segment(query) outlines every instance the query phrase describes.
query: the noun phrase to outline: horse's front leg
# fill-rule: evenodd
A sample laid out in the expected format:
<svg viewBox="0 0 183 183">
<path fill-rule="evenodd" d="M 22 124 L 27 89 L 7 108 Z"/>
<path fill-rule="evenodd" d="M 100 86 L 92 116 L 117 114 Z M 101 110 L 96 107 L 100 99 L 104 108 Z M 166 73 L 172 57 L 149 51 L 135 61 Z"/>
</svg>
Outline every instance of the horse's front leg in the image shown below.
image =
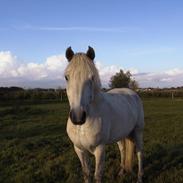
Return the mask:
<svg viewBox="0 0 183 183">
<path fill-rule="evenodd" d="M 75 151 L 79 158 L 81 163 L 83 172 L 84 180 L 85 183 L 91 183 L 91 172 L 89 159 L 88 154 L 88 152 L 80 149 L 78 147 L 74 146 Z"/>
<path fill-rule="evenodd" d="M 105 156 L 105 147 L 104 145 L 100 145 L 98 146 L 97 146 L 94 152 L 95 160 L 95 175 L 94 173 L 96 183 L 101 183 L 103 171 L 104 170 Z"/>
</svg>

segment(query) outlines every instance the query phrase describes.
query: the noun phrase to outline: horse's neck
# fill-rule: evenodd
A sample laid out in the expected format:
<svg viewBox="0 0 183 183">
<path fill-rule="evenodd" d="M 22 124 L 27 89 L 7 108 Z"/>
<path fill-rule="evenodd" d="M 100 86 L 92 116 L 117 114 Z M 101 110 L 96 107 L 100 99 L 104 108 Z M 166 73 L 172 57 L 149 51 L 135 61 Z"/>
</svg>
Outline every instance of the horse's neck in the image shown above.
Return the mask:
<svg viewBox="0 0 183 183">
<path fill-rule="evenodd" d="M 94 98 L 94 100 L 89 107 L 93 110 L 90 111 L 94 111 L 97 110 L 98 106 L 100 106 L 104 99 L 104 95 L 103 97 L 104 93 L 105 92 L 103 92 L 99 90 L 99 91 L 96 92 Z"/>
<path fill-rule="evenodd" d="M 100 90 L 99 90 L 95 92 L 94 101 L 95 104 L 98 104 L 100 101 L 101 103 L 101 101 L 103 97 L 103 92 Z"/>
</svg>

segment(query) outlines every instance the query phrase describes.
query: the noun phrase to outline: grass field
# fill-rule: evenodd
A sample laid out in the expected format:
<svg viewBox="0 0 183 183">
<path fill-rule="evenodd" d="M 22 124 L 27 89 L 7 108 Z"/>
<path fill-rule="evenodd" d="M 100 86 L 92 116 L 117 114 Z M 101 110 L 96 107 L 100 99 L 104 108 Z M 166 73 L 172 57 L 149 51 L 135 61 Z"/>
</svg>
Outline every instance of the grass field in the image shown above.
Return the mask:
<svg viewBox="0 0 183 183">
<path fill-rule="evenodd" d="M 46 102 L 34 104 L 29 103 L 25 103 L 19 102 L 6 105 L 1 105 L 0 110 L 0 183 L 78 183 L 82 182 L 82 175 L 79 161 L 73 150 L 72 145 L 68 138 L 65 130 L 67 117 L 69 108 L 67 103 L 53 102 Z M 144 135 L 144 183 L 183 183 L 183 100 L 179 99 L 171 100 L 172 99 L 154 98 L 144 100 L 145 118 L 146 125 Z M 136 182 L 136 175 L 127 175 L 122 179 L 116 177 L 119 166 L 120 159 L 117 144 L 106 146 L 106 159 L 104 179 L 104 183 L 131 183 Z M 135 161 L 134 170 L 137 171 L 137 164 Z"/>
</svg>

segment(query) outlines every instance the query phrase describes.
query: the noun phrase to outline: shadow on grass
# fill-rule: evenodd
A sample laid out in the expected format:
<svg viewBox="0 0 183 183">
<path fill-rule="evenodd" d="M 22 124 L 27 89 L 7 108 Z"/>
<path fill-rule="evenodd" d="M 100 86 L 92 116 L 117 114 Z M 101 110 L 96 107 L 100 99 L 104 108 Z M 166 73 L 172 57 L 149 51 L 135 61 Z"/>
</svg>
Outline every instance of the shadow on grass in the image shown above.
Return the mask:
<svg viewBox="0 0 183 183">
<path fill-rule="evenodd" d="M 165 172 L 171 171 L 171 169 L 177 169 L 175 170 L 183 169 L 183 144 L 176 144 L 172 146 L 168 147 L 167 147 L 163 145 L 158 144 L 154 145 L 151 152 L 149 156 L 145 157 L 144 162 L 144 181 L 147 182 L 152 182 L 158 177 Z"/>
</svg>

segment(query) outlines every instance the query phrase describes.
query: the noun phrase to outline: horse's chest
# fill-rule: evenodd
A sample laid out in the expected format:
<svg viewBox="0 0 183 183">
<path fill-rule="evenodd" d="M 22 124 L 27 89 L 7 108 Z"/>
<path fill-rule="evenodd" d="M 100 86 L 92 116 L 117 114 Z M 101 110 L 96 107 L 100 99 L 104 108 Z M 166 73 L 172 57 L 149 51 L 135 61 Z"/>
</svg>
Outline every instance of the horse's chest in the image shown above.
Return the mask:
<svg viewBox="0 0 183 183">
<path fill-rule="evenodd" d="M 68 121 L 67 126 L 67 132 L 69 137 L 74 144 L 75 145 L 79 148 L 84 149 L 86 149 L 90 151 L 97 146 L 101 139 L 101 137 L 102 125 L 100 120 L 99 120 L 96 122 L 94 121 L 91 126 L 91 123 L 87 123 L 83 125 L 73 125 L 71 121 Z"/>
</svg>

